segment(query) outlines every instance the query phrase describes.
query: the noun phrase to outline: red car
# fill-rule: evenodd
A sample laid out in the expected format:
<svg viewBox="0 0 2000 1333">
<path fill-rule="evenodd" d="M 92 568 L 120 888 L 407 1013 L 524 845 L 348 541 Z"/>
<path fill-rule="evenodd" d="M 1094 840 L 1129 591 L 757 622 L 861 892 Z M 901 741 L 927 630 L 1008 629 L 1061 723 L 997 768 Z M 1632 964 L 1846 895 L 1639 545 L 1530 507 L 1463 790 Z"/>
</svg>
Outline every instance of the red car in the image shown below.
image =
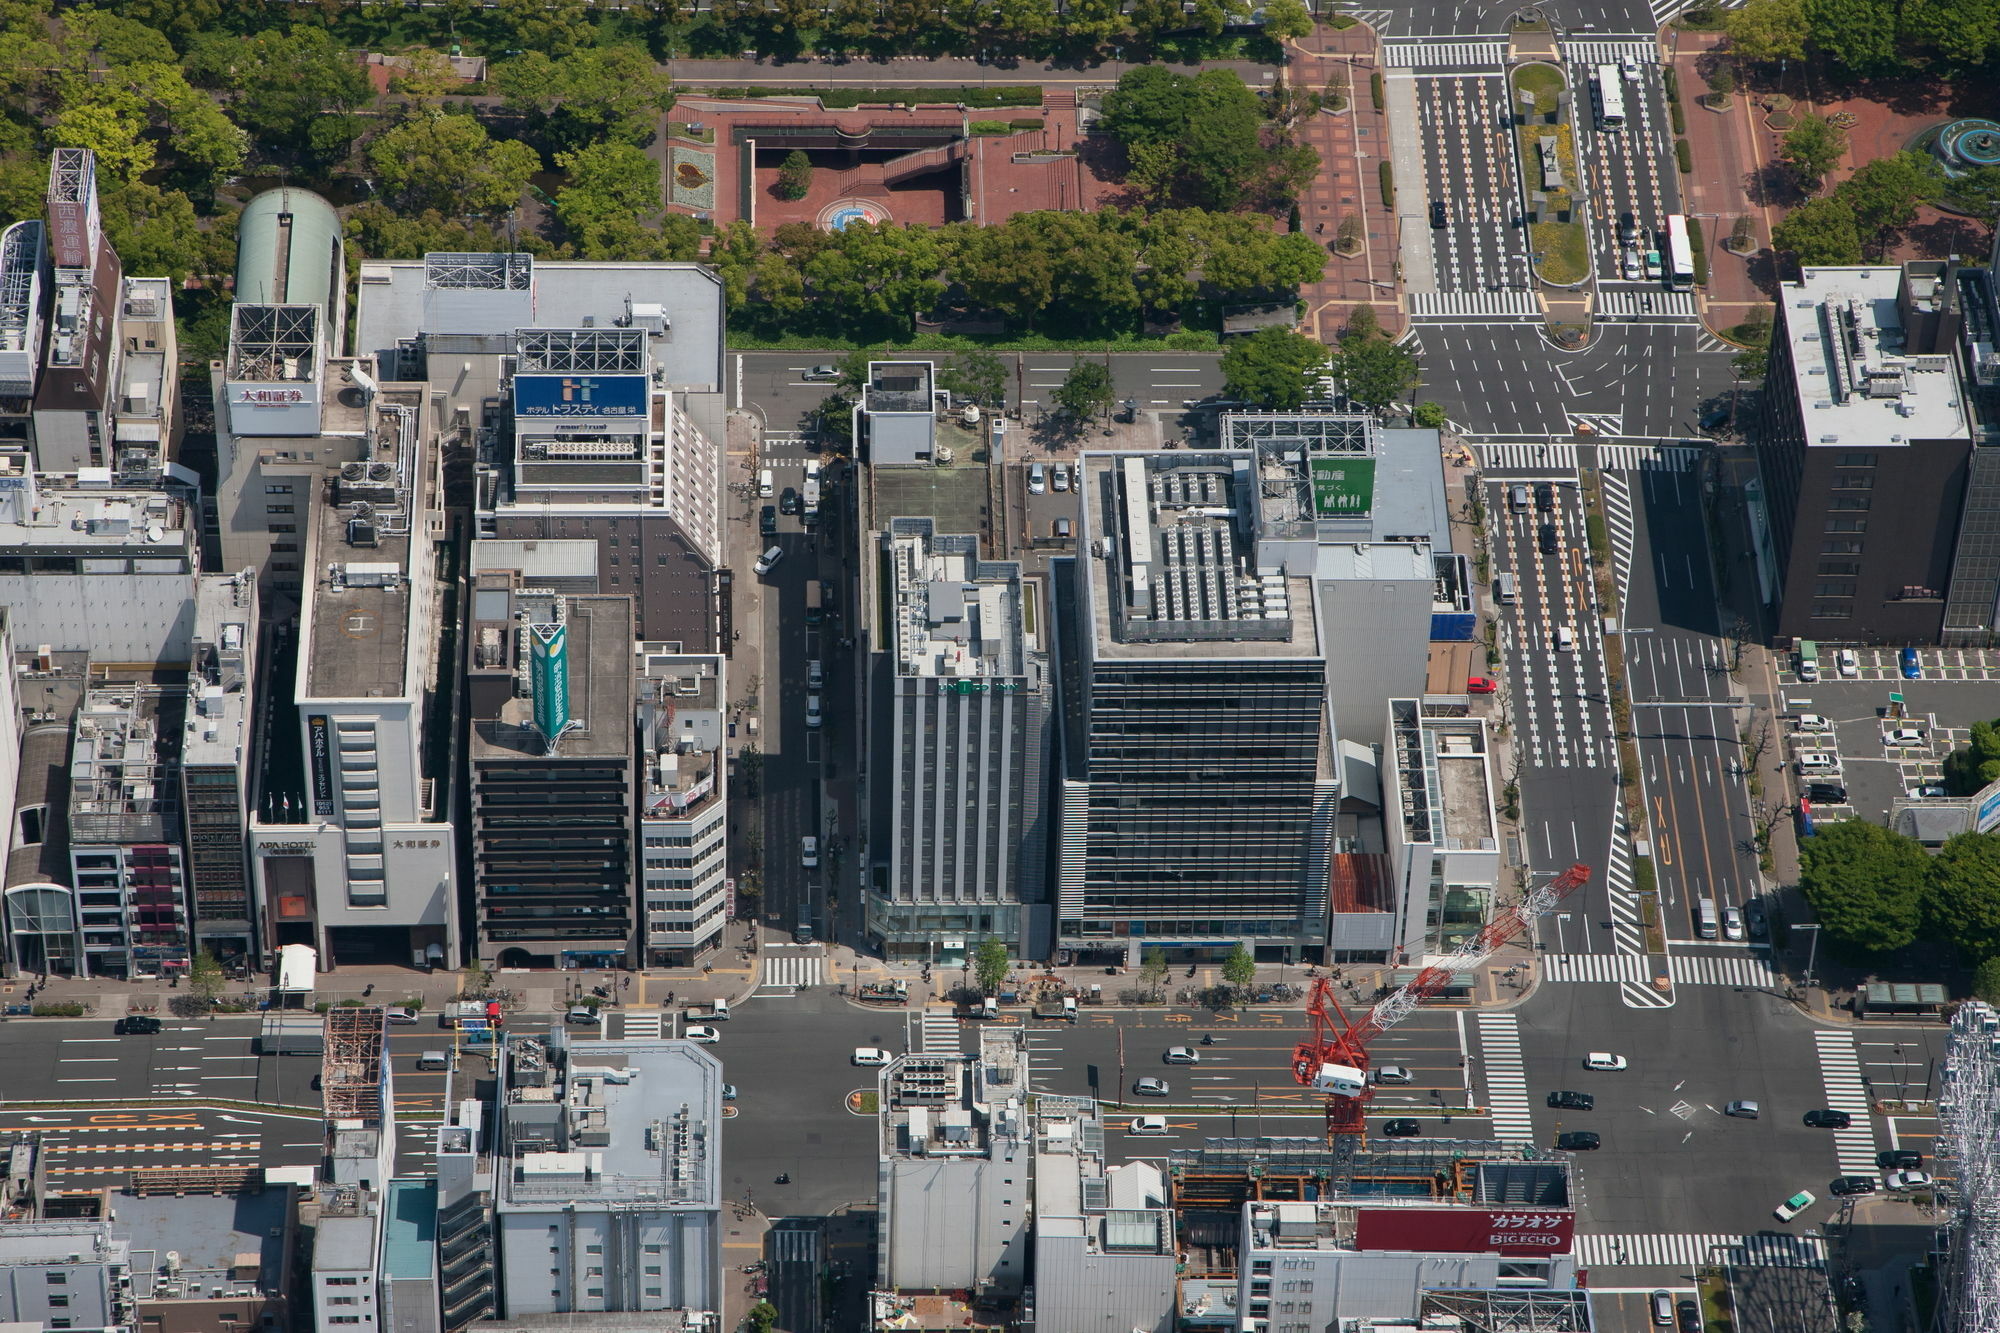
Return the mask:
<svg viewBox="0 0 2000 1333">
<path fill-rule="evenodd" d="M 1498 688 L 1497 681 L 1491 678 L 1483 677 L 1473 677 L 1468 680 L 1466 689 L 1469 694 L 1484 695 L 1496 693 Z"/>
</svg>

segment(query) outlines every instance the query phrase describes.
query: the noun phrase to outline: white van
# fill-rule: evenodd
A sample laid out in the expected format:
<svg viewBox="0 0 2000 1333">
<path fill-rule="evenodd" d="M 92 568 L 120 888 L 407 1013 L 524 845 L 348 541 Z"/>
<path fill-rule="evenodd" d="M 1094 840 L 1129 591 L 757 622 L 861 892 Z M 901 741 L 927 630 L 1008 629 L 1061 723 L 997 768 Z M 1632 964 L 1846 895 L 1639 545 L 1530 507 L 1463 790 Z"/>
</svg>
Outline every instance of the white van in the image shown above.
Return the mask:
<svg viewBox="0 0 2000 1333">
<path fill-rule="evenodd" d="M 1043 494 L 1046 489 L 1046 469 L 1042 463 L 1036 462 L 1031 465 L 1028 476 L 1028 491 L 1033 494 Z"/>
<path fill-rule="evenodd" d="M 1513 512 L 1527 512 L 1531 507 L 1530 493 L 1526 485 L 1515 485 L 1510 488 L 1510 506 Z"/>
<path fill-rule="evenodd" d="M 810 691 L 820 691 L 823 687 L 824 679 L 822 662 L 817 659 L 808 660 L 807 685 Z"/>
<path fill-rule="evenodd" d="M 1554 643 L 1557 651 L 1572 651 L 1575 647 L 1575 633 L 1569 626 L 1556 626 L 1554 632 Z"/>
<path fill-rule="evenodd" d="M 1709 897 L 1702 897 L 1697 901 L 1696 928 L 1698 937 L 1704 939 L 1716 939 L 1718 934 L 1718 915 L 1715 900 Z"/>
<path fill-rule="evenodd" d="M 1494 580 L 1494 593 L 1496 601 L 1502 604 L 1512 605 L 1518 601 L 1518 577 L 1510 572 L 1500 572 Z"/>
<path fill-rule="evenodd" d="M 1838 755 L 1829 752 L 1813 751 L 1799 754 L 1796 760 L 1797 771 L 1802 774 L 1834 772 L 1839 766 Z"/>
<path fill-rule="evenodd" d="M 759 498 L 771 498 L 775 492 L 775 485 L 773 469 L 765 468 L 759 471 Z"/>
<path fill-rule="evenodd" d="M 450 1067 L 450 1059 L 448 1053 L 442 1050 L 422 1051 L 415 1064 L 418 1071 L 448 1071 Z"/>
</svg>

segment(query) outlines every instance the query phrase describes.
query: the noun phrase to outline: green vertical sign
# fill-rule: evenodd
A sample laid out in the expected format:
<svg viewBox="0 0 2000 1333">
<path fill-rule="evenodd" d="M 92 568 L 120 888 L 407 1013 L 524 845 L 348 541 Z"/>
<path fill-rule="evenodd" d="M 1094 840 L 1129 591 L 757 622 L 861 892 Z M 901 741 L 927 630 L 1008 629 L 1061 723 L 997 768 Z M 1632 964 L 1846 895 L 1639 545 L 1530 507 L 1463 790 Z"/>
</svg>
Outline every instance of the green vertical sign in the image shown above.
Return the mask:
<svg viewBox="0 0 2000 1333">
<path fill-rule="evenodd" d="M 538 624 L 530 626 L 531 660 L 531 683 L 534 723 L 551 747 L 569 725 L 569 671 L 567 659 L 566 626 L 561 624 Z"/>
<path fill-rule="evenodd" d="M 1314 511 L 1318 517 L 1364 516 L 1371 513 L 1376 464 L 1374 459 L 1316 456 L 1310 459 L 1309 465 Z"/>
</svg>

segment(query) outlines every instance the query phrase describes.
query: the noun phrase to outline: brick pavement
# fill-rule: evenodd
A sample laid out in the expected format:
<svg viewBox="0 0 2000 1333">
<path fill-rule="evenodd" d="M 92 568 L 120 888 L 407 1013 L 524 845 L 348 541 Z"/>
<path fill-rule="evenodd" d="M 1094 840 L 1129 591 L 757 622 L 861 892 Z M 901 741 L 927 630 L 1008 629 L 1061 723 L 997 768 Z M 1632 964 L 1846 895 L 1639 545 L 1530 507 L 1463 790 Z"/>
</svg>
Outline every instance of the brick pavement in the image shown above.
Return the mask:
<svg viewBox="0 0 2000 1333">
<path fill-rule="evenodd" d="M 1767 176 L 1777 136 L 1764 125 L 1761 112 L 1752 99 L 1739 92 L 1725 111 L 1711 111 L 1698 100 L 1709 90 L 1701 74 L 1702 58 L 1722 42 L 1722 34 L 1668 30 L 1664 36 L 1671 62 L 1677 72 L 1695 172 L 1680 178 L 1685 212 L 1702 220 L 1710 275 L 1702 303 L 1705 323 L 1718 332 L 1744 322 L 1753 309 L 1767 308 L 1774 296 L 1769 287 L 1772 259 L 1767 249 L 1771 227 L 1783 214 L 1769 197 Z M 1758 250 L 1745 258 L 1721 247 L 1738 217 L 1750 217 Z"/>
<path fill-rule="evenodd" d="M 1342 218 L 1351 213 L 1362 218 L 1365 239 L 1360 253 L 1350 258 L 1332 250 L 1324 279 L 1300 292 L 1307 307 L 1305 331 L 1331 342 L 1356 305 L 1371 304 L 1384 331 L 1395 337 L 1405 326 L 1397 283 L 1398 223 L 1382 196 L 1378 164 L 1390 153 L 1387 115 L 1376 110 L 1370 92 L 1371 75 L 1380 67 L 1374 30 L 1360 23 L 1342 30 L 1319 25 L 1310 35 L 1288 46 L 1288 79 L 1301 90 L 1321 91 L 1334 71 L 1346 69 L 1349 85 L 1347 109 L 1339 112 L 1321 112 L 1298 125 L 1299 138 L 1319 152 L 1323 169 L 1299 202 L 1305 231 L 1326 244 L 1335 241 Z"/>
</svg>

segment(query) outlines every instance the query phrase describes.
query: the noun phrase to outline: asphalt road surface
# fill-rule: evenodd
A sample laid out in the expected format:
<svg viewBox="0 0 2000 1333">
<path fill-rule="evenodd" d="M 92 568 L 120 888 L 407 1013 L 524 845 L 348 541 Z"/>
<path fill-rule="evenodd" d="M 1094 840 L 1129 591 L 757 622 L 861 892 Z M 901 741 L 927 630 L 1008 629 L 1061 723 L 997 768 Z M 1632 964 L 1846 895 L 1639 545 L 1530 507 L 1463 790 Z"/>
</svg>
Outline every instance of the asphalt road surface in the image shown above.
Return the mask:
<svg viewBox="0 0 2000 1333">
<path fill-rule="evenodd" d="M 1483 74 L 1443 76 L 1418 80 L 1417 91 L 1430 200 L 1444 205 L 1444 227 L 1432 226 L 1431 234 L 1439 289 L 1449 292 L 1482 292 L 1495 289 L 1525 290 L 1532 282 L 1520 219 L 1522 214 L 1511 156 L 1511 130 L 1506 128 L 1507 94 L 1501 78 Z"/>
<path fill-rule="evenodd" d="M 1661 67 L 1654 63 L 1639 63 L 1637 79 L 1623 79 L 1626 120 L 1621 128 L 1594 126 L 1591 121 L 1593 64 L 1577 61 L 1568 66 L 1573 100 L 1579 119 L 1578 143 L 1590 184 L 1592 238 L 1599 280 L 1610 283 L 1627 282 L 1619 259 L 1623 250 L 1618 231 L 1620 215 L 1629 212 L 1640 231 L 1639 251 L 1664 248 L 1665 217 L 1680 210 L 1677 172 L 1665 108 Z M 1629 281 L 1633 291 L 1660 291 L 1659 281 Z"/>
</svg>

